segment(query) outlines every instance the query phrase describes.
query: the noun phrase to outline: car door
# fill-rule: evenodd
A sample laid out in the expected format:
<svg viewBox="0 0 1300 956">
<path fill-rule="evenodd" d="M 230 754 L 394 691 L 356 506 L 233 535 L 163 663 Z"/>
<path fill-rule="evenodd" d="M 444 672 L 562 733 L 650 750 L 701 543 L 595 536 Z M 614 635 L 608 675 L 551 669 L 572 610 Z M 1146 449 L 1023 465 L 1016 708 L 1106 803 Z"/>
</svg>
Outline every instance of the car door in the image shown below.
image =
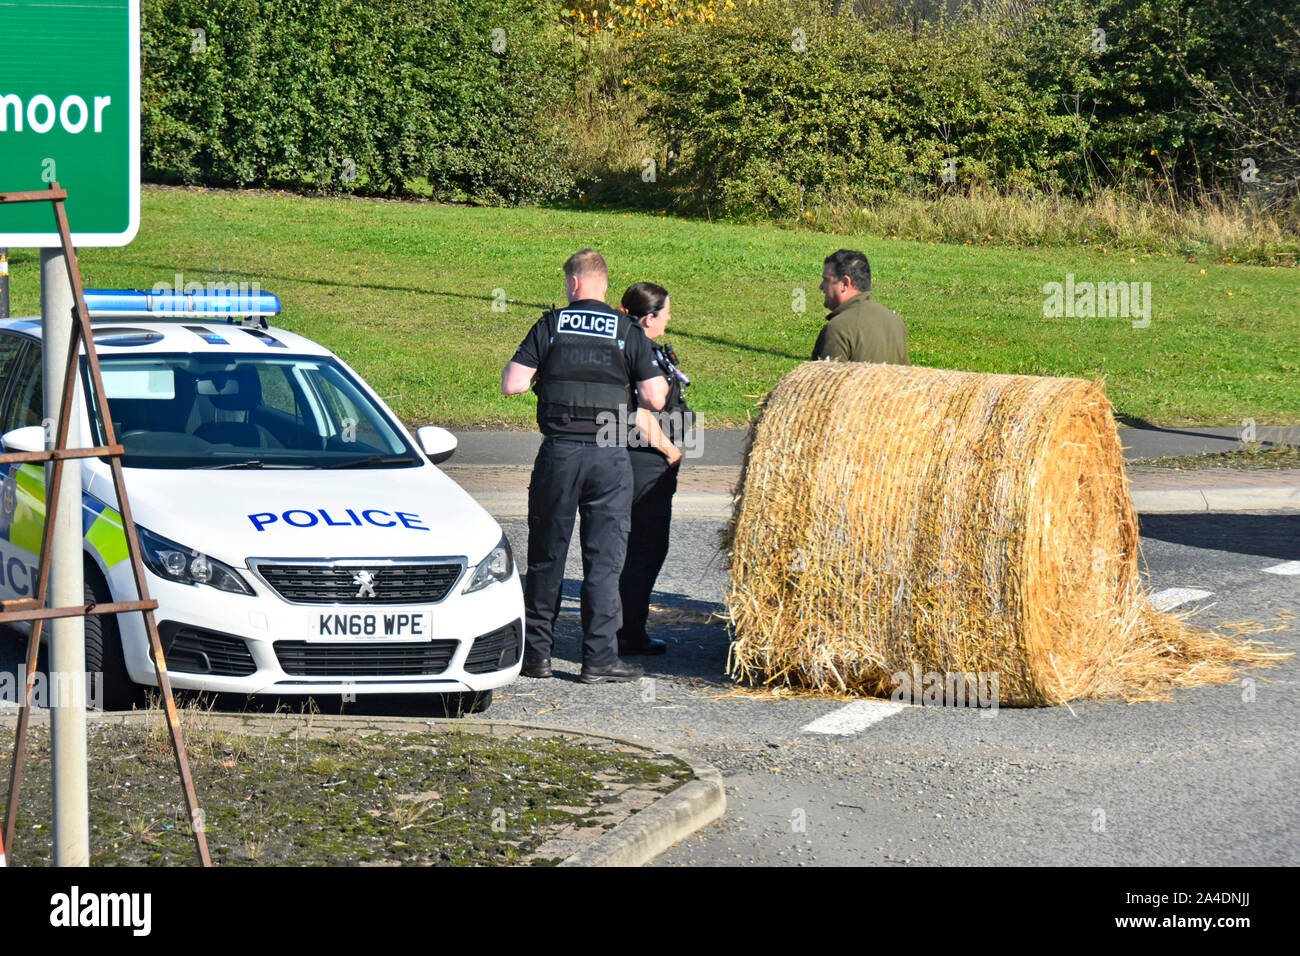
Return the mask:
<svg viewBox="0 0 1300 956">
<path fill-rule="evenodd" d="M 0 592 L 6 600 L 32 596 L 36 581 L 36 571 L 43 531 L 45 504 L 44 469 L 39 463 L 11 464 L 0 466 L 4 478 L 0 488 Z M 0 434 L 29 425 L 40 425 L 42 420 L 41 364 L 39 347 L 22 337 L 0 332 Z"/>
</svg>

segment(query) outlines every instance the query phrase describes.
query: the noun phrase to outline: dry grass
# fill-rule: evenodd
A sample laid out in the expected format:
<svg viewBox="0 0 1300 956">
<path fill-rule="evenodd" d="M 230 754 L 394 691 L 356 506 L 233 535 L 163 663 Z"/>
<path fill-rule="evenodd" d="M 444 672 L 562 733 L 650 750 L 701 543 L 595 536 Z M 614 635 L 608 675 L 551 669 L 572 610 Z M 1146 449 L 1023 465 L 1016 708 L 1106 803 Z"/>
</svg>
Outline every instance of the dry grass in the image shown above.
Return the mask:
<svg viewBox="0 0 1300 956">
<path fill-rule="evenodd" d="M 629 91 L 623 79 L 630 58 L 615 35 L 593 36 L 574 46 L 575 55 L 584 62 L 577 72 L 571 107 L 554 118 L 566 143 L 565 152 L 570 173 L 583 189 L 583 199 L 636 208 L 654 204 L 653 197 L 660 194 L 654 184 L 667 174 L 663 146 L 657 143 L 647 125 L 644 105 Z M 655 161 L 653 182 L 641 178 L 650 171 L 643 165 L 647 159 Z"/>
<path fill-rule="evenodd" d="M 1207 196 L 1194 201 L 1153 191 L 1138 198 L 1117 190 L 1101 189 L 1090 199 L 1077 199 L 1058 194 L 1008 194 L 979 190 L 935 198 L 898 196 L 867 204 L 850 199 L 811 208 L 805 218 L 808 225 L 818 229 L 935 242 L 989 241 L 1034 246 L 1084 244 L 1150 251 L 1172 251 L 1216 260 L 1294 265 L 1300 257 L 1300 227 L 1295 210 L 1262 210 L 1229 195 Z"/>
<path fill-rule="evenodd" d="M 980 374 L 877 364 L 805 363 L 787 375 L 767 399 L 742 475 L 742 492 L 729 533 L 732 583 L 727 602 L 735 631 L 728 671 L 753 682 L 889 697 L 899 673 L 996 674 L 1002 704 L 1053 705 L 1079 698 L 1159 699 L 1172 687 L 1227 681 L 1239 666 L 1276 658 L 1260 645 L 1194 631 L 1179 619 L 1149 607 L 1138 571 L 1138 533 L 1112 411 L 1099 381 Z"/>
</svg>

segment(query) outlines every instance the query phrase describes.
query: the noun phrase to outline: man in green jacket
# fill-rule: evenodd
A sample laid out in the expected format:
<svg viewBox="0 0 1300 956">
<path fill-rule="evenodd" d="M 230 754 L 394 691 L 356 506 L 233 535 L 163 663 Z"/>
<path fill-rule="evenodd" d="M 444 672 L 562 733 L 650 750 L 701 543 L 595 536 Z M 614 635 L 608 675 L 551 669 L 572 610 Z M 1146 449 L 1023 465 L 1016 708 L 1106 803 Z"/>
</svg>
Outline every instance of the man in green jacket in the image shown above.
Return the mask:
<svg viewBox="0 0 1300 956">
<path fill-rule="evenodd" d="M 824 294 L 824 306 L 831 311 L 814 347 L 812 360 L 829 359 L 859 362 L 878 362 L 903 365 L 910 364 L 906 328 L 900 317 L 874 300 L 871 294 L 871 272 L 867 257 L 860 251 L 842 249 L 825 258 L 821 287 Z"/>
</svg>

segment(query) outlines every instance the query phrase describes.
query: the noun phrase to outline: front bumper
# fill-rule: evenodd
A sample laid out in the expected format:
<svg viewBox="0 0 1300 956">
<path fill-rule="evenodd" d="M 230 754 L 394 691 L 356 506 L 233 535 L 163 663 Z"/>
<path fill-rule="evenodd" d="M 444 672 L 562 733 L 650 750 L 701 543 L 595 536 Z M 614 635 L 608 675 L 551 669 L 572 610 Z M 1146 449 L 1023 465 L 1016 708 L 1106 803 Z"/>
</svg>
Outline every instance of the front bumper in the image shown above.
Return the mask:
<svg viewBox="0 0 1300 956">
<path fill-rule="evenodd" d="M 159 605 L 156 615 L 171 684 L 176 688 L 251 695 L 335 695 L 478 692 L 506 685 L 519 674 L 523 644 L 523 600 L 518 576 L 464 596 L 458 588 L 436 605 L 291 605 L 246 571 L 242 576 L 257 593 L 251 597 L 167 581 L 149 573 L 149 586 Z M 354 615 L 420 615 L 428 622 L 427 637 L 321 637 L 317 623 L 322 615 L 338 612 Z M 157 685 L 142 614 L 119 615 L 126 667 L 132 679 L 140 684 Z M 134 594 L 128 563 L 122 563 L 108 581 L 114 595 Z"/>
</svg>

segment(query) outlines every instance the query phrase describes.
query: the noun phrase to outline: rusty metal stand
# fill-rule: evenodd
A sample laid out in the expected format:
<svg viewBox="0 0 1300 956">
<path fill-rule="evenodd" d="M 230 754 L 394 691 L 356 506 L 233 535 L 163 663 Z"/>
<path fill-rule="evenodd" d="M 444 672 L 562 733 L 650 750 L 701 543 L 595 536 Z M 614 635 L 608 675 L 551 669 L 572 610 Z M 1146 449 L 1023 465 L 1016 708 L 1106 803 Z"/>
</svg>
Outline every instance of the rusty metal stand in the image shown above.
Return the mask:
<svg viewBox="0 0 1300 956">
<path fill-rule="evenodd" d="M 178 716 L 153 612 L 158 603 L 149 597 L 137 534 L 128 501 L 120 458 L 124 450 L 116 440 L 91 331 L 78 264 L 65 209 L 66 192 L 55 181 L 48 191 L 0 192 L 0 203 L 52 202 L 75 303 L 64 385 L 54 449 L 41 452 L 0 454 L 0 463 L 53 462 L 52 480 L 48 484 L 45 519 L 36 594 L 31 598 L 0 602 L 0 622 L 27 620 L 32 621 L 27 650 L 25 697 L 18 718 L 3 837 L 0 841 L 0 866 L 4 866 L 6 845 L 11 851 L 43 621 L 54 618 L 139 611 L 143 614 L 170 730 L 173 749 L 201 866 L 211 865 L 202 819 L 188 763 Z M 115 491 L 139 600 L 50 608 L 45 607 L 50 573 L 50 548 L 64 459 L 90 457 L 107 458 L 112 470 Z M 94 393 L 93 397 L 107 443 L 101 447 L 70 449 L 67 445 L 80 346 L 83 342 Z"/>
</svg>

